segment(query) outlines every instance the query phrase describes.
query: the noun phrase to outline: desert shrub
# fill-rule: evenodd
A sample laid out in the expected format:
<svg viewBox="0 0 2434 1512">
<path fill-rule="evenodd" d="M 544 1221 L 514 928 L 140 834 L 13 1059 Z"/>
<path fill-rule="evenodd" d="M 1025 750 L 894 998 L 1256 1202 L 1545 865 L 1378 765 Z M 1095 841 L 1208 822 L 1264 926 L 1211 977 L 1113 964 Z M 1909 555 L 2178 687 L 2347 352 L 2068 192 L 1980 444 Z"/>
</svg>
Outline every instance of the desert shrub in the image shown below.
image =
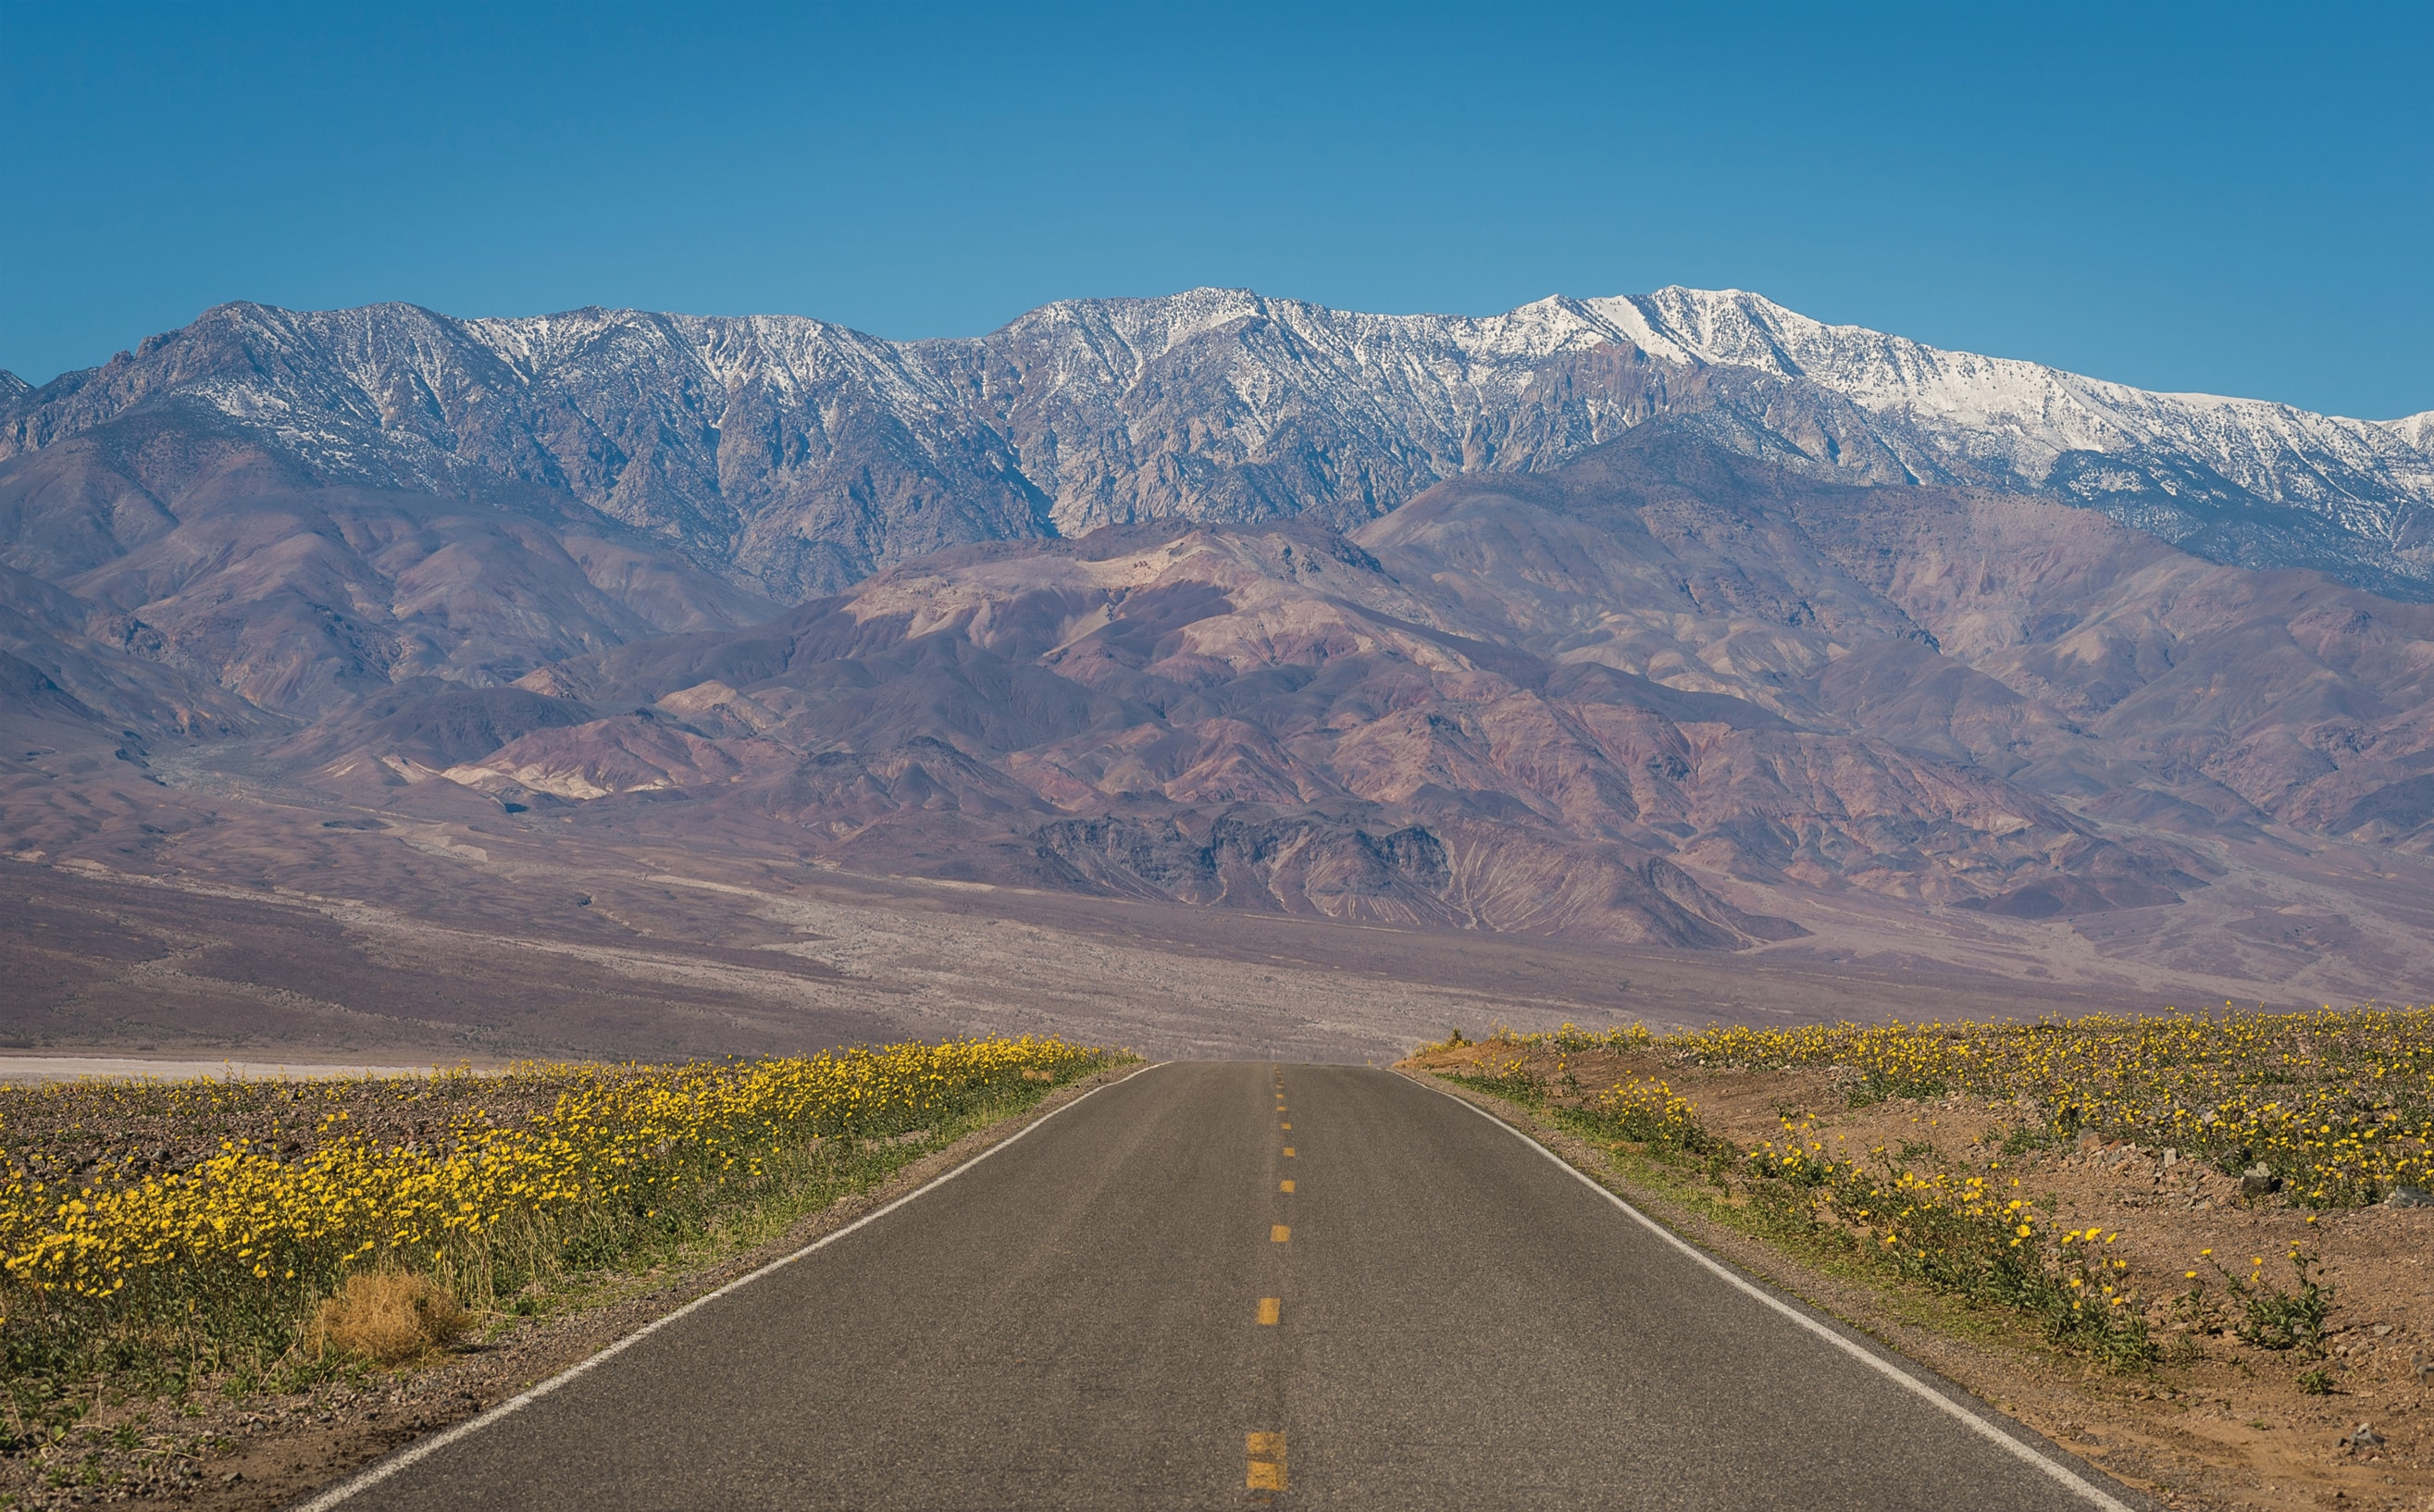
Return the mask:
<svg viewBox="0 0 2434 1512">
<path fill-rule="evenodd" d="M 430 1278 L 398 1271 L 374 1271 L 348 1276 L 338 1294 L 320 1302 L 303 1343 L 316 1356 L 334 1350 L 360 1356 L 384 1366 L 398 1364 L 453 1345 L 471 1329 L 473 1319 L 453 1295 Z"/>
<path fill-rule="evenodd" d="M 2277 1350 L 2291 1349 L 2305 1354 L 2321 1354 L 2326 1319 L 2335 1299 L 2334 1288 L 2322 1280 L 2317 1257 L 2293 1244 L 2287 1257 L 2294 1275 L 2294 1285 L 2287 1290 L 2266 1276 L 2262 1256 L 2254 1258 L 2251 1272 L 2244 1277 L 2224 1266 L 2208 1249 L 2200 1259 L 2217 1273 L 2239 1314 L 2232 1330 L 2238 1338 L 2259 1348 Z"/>
</svg>

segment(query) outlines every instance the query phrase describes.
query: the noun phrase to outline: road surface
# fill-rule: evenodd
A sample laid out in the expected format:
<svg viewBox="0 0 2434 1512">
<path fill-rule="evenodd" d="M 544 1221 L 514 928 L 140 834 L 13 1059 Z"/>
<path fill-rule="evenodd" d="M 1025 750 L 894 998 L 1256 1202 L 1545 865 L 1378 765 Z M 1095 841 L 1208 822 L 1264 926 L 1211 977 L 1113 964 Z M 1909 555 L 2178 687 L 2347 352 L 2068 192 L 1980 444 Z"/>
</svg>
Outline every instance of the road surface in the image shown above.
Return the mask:
<svg viewBox="0 0 2434 1512">
<path fill-rule="evenodd" d="M 2005 1422 L 1685 1249 L 1530 1144 L 1462 1103 L 1388 1072 L 1352 1068 L 1189 1063 L 1156 1066 L 1076 1102 L 959 1175 L 807 1255 L 688 1313 L 556 1389 L 319 1499 L 352 1512 L 702 1512 L 706 1509 L 1226 1508 L 1260 1505 L 1378 1509 L 1534 1508 L 2059 1509 L 2143 1503 Z"/>
</svg>

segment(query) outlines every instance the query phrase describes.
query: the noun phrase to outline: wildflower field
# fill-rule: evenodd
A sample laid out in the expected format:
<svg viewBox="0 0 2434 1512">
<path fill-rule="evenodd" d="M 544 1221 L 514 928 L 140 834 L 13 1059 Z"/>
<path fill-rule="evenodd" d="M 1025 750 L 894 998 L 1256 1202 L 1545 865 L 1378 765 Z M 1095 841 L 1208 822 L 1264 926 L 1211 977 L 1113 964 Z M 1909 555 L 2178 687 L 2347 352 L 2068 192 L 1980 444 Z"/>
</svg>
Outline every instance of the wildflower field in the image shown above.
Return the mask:
<svg viewBox="0 0 2434 1512">
<path fill-rule="evenodd" d="M 2060 1139 L 2086 1128 L 2211 1160 L 2229 1173 L 2261 1162 L 2298 1204 L 2318 1208 L 2357 1206 L 2434 1179 L 2434 1009 L 2325 1009 L 2317 1012 L 2089 1018 L 2027 1025 L 1843 1025 L 1788 1030 L 1718 1029 L 1682 1038 L 1683 1050 L 1704 1066 L 1837 1068 L 1855 1074 L 1860 1096 L 1937 1097 L 1955 1091 L 2017 1099 L 2038 1132 Z"/>
<path fill-rule="evenodd" d="M 2045 1187 L 2064 1165 L 2139 1175 L 2139 1195 L 2106 1199 L 2185 1214 L 2221 1205 L 2288 1211 L 2314 1234 L 2313 1216 L 2415 1195 L 2434 1176 L 2434 1010 L 2329 1010 L 2088 1018 L 2031 1023 L 1851 1023 L 1780 1029 L 1724 1027 L 1658 1037 L 1640 1026 L 1596 1034 L 1571 1029 L 1426 1046 L 1420 1066 L 1550 1110 L 1583 1131 L 1691 1171 L 1738 1208 L 1883 1272 L 2032 1317 L 2054 1341 L 2118 1368 L 2140 1368 L 2161 1358 L 2159 1330 L 2210 1328 L 2267 1348 L 2311 1352 L 2333 1297 L 2305 1236 L 2227 1266 L 2204 1245 L 2134 1278 L 2120 1227 L 2064 1215 Z M 1702 1104 L 1702 1089 L 1741 1073 L 1742 1098 L 1769 1074 L 1802 1074 L 1797 1095 L 1779 1089 L 1765 1127 Z M 1873 1108 L 1873 1132 L 1853 1137 Z"/>
<path fill-rule="evenodd" d="M 674 1065 L 517 1065 L 502 1074 L 300 1081 L 90 1083 L 0 1091 L 0 1357 L 19 1429 L 96 1379 L 174 1392 L 214 1373 L 268 1371 L 308 1350 L 317 1308 L 366 1275 L 414 1277 L 477 1316 L 530 1311 L 557 1284 L 698 1238 L 774 1202 L 812 1207 L 1121 1057 L 1027 1037 L 904 1044 L 797 1058 Z"/>
</svg>

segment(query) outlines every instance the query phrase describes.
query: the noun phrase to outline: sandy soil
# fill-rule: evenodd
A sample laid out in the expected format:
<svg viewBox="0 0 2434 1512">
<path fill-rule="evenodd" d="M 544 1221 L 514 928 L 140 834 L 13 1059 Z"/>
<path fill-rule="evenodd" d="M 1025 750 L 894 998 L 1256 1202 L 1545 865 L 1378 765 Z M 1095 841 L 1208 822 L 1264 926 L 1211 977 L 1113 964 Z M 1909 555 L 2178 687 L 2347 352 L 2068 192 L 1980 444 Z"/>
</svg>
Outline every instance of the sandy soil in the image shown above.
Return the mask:
<svg viewBox="0 0 2434 1512">
<path fill-rule="evenodd" d="M 34 1086 L 83 1080 L 289 1079 L 411 1075 L 427 1074 L 433 1066 L 375 1065 L 60 1056 L 0 1056 L 0 1085 Z"/>
<path fill-rule="evenodd" d="M 117 1057 L 400 1065 L 572 1057 L 652 1058 L 802 1051 L 846 1042 L 983 1032 L 1050 1033 L 1160 1055 L 1384 1062 L 1455 1027 L 1787 1022 L 1884 1016 L 2069 1012 L 2126 1005 L 2113 989 L 2003 979 L 1907 957 L 1873 962 L 1648 950 L 1499 935 L 1430 933 L 1020 889 L 866 876 L 750 856 L 605 846 L 449 819 L 325 830 L 317 810 L 267 811 L 120 864 L 0 859 L 0 1050 Z"/>
</svg>

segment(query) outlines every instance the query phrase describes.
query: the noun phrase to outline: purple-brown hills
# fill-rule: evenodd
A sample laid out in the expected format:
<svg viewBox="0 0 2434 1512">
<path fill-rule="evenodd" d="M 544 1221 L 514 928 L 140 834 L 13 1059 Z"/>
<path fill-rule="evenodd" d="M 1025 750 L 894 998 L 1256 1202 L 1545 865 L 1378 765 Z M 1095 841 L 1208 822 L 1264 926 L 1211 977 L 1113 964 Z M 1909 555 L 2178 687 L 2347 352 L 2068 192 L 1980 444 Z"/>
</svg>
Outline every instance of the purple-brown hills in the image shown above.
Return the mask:
<svg viewBox="0 0 2434 1512">
<path fill-rule="evenodd" d="M 111 369 L 16 397 L 15 451 L 0 468 L 0 851 L 167 877 L 245 793 L 322 814 L 334 833 L 453 825 L 609 854 L 719 853 L 787 867 L 1435 932 L 1465 931 L 1785 961 L 1904 961 L 2141 989 L 2164 981 L 2298 998 L 2406 995 L 2429 968 L 2425 857 L 2434 847 L 2434 610 L 2306 568 L 2243 567 L 2270 529 L 2211 561 L 2067 494 L 1926 468 L 1815 385 L 1605 347 L 1558 352 L 1516 389 L 1538 409 L 1503 415 L 1495 447 L 1382 471 L 1397 443 L 1364 432 L 1374 492 L 1355 508 L 1334 442 L 1304 448 L 1294 507 L 1242 502 L 1292 471 L 1274 459 L 1193 496 L 1188 361 L 1140 378 L 1181 442 L 1122 472 L 1117 524 L 1022 480 L 1043 441 L 968 434 L 949 452 L 850 405 L 831 412 L 818 497 L 857 499 L 844 453 L 868 439 L 866 508 L 889 524 L 808 566 L 668 477 L 591 494 L 574 474 L 482 461 L 530 441 L 469 425 L 487 369 L 432 401 L 468 438 L 435 452 L 423 421 L 352 417 L 395 442 L 381 467 L 334 468 L 355 434 L 293 405 L 270 427 L 197 395 L 225 376 L 150 344 Z M 602 472 L 697 455 L 677 414 L 645 393 L 613 412 L 593 393 L 583 414 L 626 416 Z M 808 582 L 835 589 L 789 607 L 771 594 Z M 742 468 L 725 437 L 702 468 Z"/>
<path fill-rule="evenodd" d="M 2214 567 L 2067 507 L 1919 489 L 1797 486 L 1694 440 L 1647 432 L 1550 475 L 1449 482 L 1348 537 L 1312 525 L 1112 527 L 1076 541 L 951 548 L 746 630 L 661 637 L 540 667 L 509 690 L 433 690 L 372 725 L 350 710 L 273 748 L 318 782 L 384 787 L 441 781 L 585 826 L 648 833 L 783 833 L 805 853 L 853 866 L 1365 919 L 1726 948 L 1801 933 L 1765 902 L 1812 888 L 2031 919 L 2171 905 L 2218 869 L 2197 838 L 2285 827 L 2410 847 L 2434 614 L 2310 577 Z"/>
</svg>

